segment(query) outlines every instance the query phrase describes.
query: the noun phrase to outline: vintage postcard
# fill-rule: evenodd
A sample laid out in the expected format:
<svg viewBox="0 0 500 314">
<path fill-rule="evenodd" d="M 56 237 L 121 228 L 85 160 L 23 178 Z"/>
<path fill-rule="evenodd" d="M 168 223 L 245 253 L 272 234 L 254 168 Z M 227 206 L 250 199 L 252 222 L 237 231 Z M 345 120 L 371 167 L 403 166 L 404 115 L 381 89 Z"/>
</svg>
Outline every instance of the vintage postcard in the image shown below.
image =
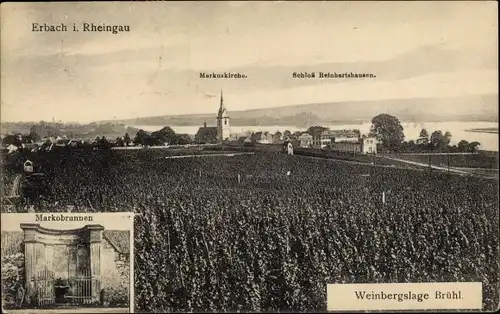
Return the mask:
<svg viewBox="0 0 500 314">
<path fill-rule="evenodd" d="M 133 213 L 60 213 L 1 213 L 2 300 L 3 312 L 12 313 L 82 313 L 82 311 L 96 313 L 132 313 L 133 279 Z"/>
<path fill-rule="evenodd" d="M 496 311 L 499 307 L 500 276 L 499 243 L 498 51 L 498 3 L 491 1 L 135 1 L 131 2 L 9 3 L 1 4 L 1 189 L 2 234 L 17 233 L 5 248 L 7 281 L 1 281 L 6 311 L 47 308 L 51 311 L 92 307 L 101 311 L 130 310 L 137 312 L 223 312 L 402 311 Z M 119 218 L 96 222 L 57 221 L 47 226 L 36 220 L 39 215 L 92 215 L 125 211 L 134 212 L 133 264 L 133 298 L 111 301 L 116 296 L 130 296 L 121 290 L 100 295 L 92 262 L 76 266 L 78 234 L 100 233 L 101 248 L 112 256 L 100 262 L 113 266 L 133 248 L 113 248 Z M 27 256 L 33 235 L 54 243 L 71 243 L 73 250 L 60 246 L 34 260 Z M 10 265 L 18 261 L 24 274 L 13 274 Z M 100 290 L 108 285 L 102 263 Z M 84 239 L 81 252 L 93 252 Z M 32 286 L 45 287 L 41 293 Z"/>
</svg>

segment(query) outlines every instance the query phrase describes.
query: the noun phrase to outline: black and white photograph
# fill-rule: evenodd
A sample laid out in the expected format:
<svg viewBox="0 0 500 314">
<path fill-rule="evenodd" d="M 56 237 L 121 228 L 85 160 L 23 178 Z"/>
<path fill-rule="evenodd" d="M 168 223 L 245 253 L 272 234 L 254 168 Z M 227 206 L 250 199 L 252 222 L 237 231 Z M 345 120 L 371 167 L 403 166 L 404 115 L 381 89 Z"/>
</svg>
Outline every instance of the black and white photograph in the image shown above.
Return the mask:
<svg viewBox="0 0 500 314">
<path fill-rule="evenodd" d="M 130 313 L 130 301 L 132 277 L 131 272 L 132 251 L 133 213 L 93 214 L 49 213 L 25 213 L 15 214 L 2 214 L 1 249 L 2 300 L 3 312 L 10 313 L 80 313 L 84 312 L 101 313 Z"/>
<path fill-rule="evenodd" d="M 2 3 L 1 10 L 1 130 L 2 292 L 4 309 L 13 313 L 28 308 L 63 310 L 93 305 L 103 311 L 129 308 L 135 312 L 292 312 L 426 310 L 493 312 L 500 307 L 498 93 L 498 3 L 489 1 L 125 1 L 113 2 Z M 111 301 L 126 291 L 106 290 L 105 271 L 92 263 L 92 250 L 76 235 L 99 231 L 102 249 L 116 258 L 115 264 L 131 251 L 117 242 L 119 232 L 103 223 L 86 223 L 68 230 L 5 218 L 40 214 L 93 215 L 123 212 L 133 212 L 133 299 Z M 29 235 L 55 243 L 71 243 L 72 249 L 61 246 L 27 262 Z M 4 226 L 19 234 L 4 244 Z M 94 271 L 99 268 L 101 281 L 93 281 Z"/>
</svg>

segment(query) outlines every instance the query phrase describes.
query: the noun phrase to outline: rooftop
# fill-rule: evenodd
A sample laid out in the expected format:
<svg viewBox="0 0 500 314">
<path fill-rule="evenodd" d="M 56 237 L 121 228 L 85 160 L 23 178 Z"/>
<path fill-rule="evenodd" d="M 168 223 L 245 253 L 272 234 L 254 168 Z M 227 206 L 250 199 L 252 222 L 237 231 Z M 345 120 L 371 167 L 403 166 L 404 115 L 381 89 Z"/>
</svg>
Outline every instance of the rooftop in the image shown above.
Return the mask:
<svg viewBox="0 0 500 314">
<path fill-rule="evenodd" d="M 321 135 L 339 136 L 352 137 L 359 137 L 360 135 L 360 134 L 359 130 L 327 130 L 321 133 Z"/>
</svg>

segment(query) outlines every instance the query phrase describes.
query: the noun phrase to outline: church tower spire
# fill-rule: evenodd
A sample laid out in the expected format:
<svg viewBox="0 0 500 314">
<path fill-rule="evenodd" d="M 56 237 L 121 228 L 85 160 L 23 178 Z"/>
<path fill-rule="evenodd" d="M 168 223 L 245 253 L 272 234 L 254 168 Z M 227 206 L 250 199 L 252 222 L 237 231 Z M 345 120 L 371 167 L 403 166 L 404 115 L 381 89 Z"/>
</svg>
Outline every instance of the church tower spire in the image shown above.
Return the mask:
<svg viewBox="0 0 500 314">
<path fill-rule="evenodd" d="M 220 104 L 220 106 L 218 114 L 218 119 L 222 119 L 223 117 L 224 112 L 225 110 L 223 100 L 223 91 L 221 88 Z"/>
<path fill-rule="evenodd" d="M 217 138 L 220 143 L 228 138 L 229 138 L 230 134 L 229 119 L 230 120 L 226 109 L 224 105 L 223 96 L 223 91 L 221 88 L 220 105 L 220 106 L 217 118 Z"/>
</svg>

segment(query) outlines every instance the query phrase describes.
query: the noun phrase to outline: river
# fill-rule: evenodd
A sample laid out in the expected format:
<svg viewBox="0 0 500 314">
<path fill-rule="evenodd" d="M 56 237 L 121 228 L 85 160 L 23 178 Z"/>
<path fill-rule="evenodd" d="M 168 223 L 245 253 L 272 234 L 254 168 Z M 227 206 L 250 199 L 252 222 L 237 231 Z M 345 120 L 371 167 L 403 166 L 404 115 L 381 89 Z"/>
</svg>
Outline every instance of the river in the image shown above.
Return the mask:
<svg viewBox="0 0 500 314">
<path fill-rule="evenodd" d="M 430 122 L 420 123 L 402 122 L 405 136 L 405 140 L 416 140 L 419 136 L 421 129 L 426 128 L 429 134 L 437 130 L 445 132 L 449 131 L 452 135 L 451 144 L 455 145 L 461 140 L 465 140 L 469 142 L 476 141 L 481 144 L 480 149 L 490 151 L 498 151 L 498 133 L 470 132 L 466 130 L 485 128 L 498 128 L 498 123 L 492 122 Z M 279 131 L 283 133 L 286 129 L 292 132 L 299 131 L 305 131 L 305 129 L 292 126 L 231 126 L 231 133 L 243 133 L 247 131 L 253 132 L 266 131 L 273 133 Z M 364 123 L 362 124 L 338 125 L 324 125 L 332 130 L 341 129 L 359 129 L 362 134 L 368 134 L 372 123 Z M 194 135 L 198 132 L 199 126 L 169 126 L 177 133 Z M 133 127 L 149 131 L 156 131 L 165 126 L 151 126 L 137 125 Z"/>
</svg>

